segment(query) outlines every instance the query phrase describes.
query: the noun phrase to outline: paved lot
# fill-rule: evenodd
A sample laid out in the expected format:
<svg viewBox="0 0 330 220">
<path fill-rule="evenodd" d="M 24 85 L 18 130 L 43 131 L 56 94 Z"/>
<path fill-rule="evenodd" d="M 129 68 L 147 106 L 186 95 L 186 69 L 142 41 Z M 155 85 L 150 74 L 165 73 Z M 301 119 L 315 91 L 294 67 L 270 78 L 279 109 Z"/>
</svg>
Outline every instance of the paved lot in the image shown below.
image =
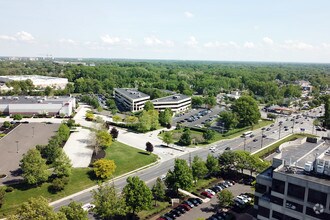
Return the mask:
<svg viewBox="0 0 330 220">
<path fill-rule="evenodd" d="M 22 158 L 23 154 L 27 152 L 29 149 L 33 148 L 37 145 L 43 145 L 47 144 L 50 137 L 54 135 L 57 130 L 58 130 L 59 124 L 32 123 L 27 124 L 21 124 L 0 140 L 0 172 L 9 176 L 4 179 L 0 180 L 0 184 L 5 183 L 11 180 L 18 179 L 21 177 L 17 175 L 17 170 L 19 167 L 19 163 Z"/>
<path fill-rule="evenodd" d="M 194 208 L 187 212 L 183 215 L 177 218 L 179 220 L 194 220 L 198 218 L 207 218 L 213 215 L 218 209 L 217 199 L 215 195 L 208 203 L 204 203 Z M 239 184 L 235 184 L 235 185 L 226 189 L 230 190 L 233 194 L 235 196 L 247 192 L 252 193 L 251 187 L 246 185 Z M 240 213 L 242 214 L 237 214 L 237 219 L 246 220 L 253 220 L 252 216 L 249 215 L 245 213 Z"/>
<path fill-rule="evenodd" d="M 90 163 L 92 156 L 93 152 L 93 148 L 89 146 L 91 145 L 91 143 L 90 138 L 91 140 L 91 135 L 92 135 L 90 130 L 78 127 L 76 132 L 73 132 L 70 136 L 63 149 L 64 151 L 70 159 L 72 163 L 73 167 L 88 167 Z"/>
</svg>

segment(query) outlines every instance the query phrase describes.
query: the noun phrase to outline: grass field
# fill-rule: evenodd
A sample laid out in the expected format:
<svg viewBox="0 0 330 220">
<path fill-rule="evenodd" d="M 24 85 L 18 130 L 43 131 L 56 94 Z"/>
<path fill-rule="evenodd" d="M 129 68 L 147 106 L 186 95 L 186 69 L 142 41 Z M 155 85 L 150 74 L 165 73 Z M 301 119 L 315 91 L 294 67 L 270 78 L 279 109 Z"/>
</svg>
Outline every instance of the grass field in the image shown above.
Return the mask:
<svg viewBox="0 0 330 220">
<path fill-rule="evenodd" d="M 248 127 L 233 129 L 223 134 L 217 132 L 216 131 L 214 140 L 208 143 L 204 141 L 203 136 L 203 132 L 194 130 L 191 130 L 191 137 L 193 140 L 194 138 L 196 143 L 199 143 L 196 145 L 204 145 L 208 144 L 224 139 L 229 139 L 234 138 L 240 136 L 245 132 L 249 130 L 253 130 L 269 125 L 273 123 L 273 121 L 263 120 L 257 124 L 252 127 Z M 178 142 L 183 132 L 183 128 L 179 130 L 173 130 L 173 139 L 175 143 Z M 164 133 L 163 133 L 158 136 L 162 139 Z M 195 146 L 194 144 L 191 144 L 190 147 Z"/>
<path fill-rule="evenodd" d="M 43 183 L 40 187 L 32 188 L 27 188 L 25 184 L 13 185 L 14 191 L 6 194 L 4 203 L 0 210 L 0 217 L 13 212 L 21 203 L 26 201 L 32 197 L 42 196 L 48 199 L 50 202 L 83 190 L 97 184 L 97 180 L 92 180 L 89 174 L 91 170 L 90 168 L 75 168 L 69 183 L 63 191 L 56 194 L 51 194 L 48 190 L 50 183 Z M 157 160 L 157 156 L 153 154 L 149 155 L 142 151 L 124 144 L 117 141 L 112 144 L 112 146 L 106 150 L 106 158 L 114 160 L 117 166 L 114 176 L 118 176 L 120 175 L 136 169 L 140 167 L 145 166 Z"/>
</svg>

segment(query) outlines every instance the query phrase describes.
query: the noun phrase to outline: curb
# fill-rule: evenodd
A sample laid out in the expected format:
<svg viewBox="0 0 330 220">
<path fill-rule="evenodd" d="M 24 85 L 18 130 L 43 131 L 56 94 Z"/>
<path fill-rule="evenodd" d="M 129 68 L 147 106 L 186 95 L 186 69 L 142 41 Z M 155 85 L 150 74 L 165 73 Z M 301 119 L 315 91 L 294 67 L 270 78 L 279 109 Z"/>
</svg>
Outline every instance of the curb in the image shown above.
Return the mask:
<svg viewBox="0 0 330 220">
<path fill-rule="evenodd" d="M 87 192 L 91 191 L 98 188 L 99 186 L 97 185 L 95 185 L 91 187 L 78 192 L 70 195 L 66 197 L 60 199 L 52 202 L 48 204 L 52 206 L 63 201 L 70 199 L 76 196 L 84 193 Z M 137 169 L 121 175 L 113 179 L 107 181 L 102 184 L 104 184 L 110 182 L 115 181 L 129 175 L 140 171 L 147 168 L 154 166 L 160 162 L 159 157 L 156 162 L 149 164 L 145 166 L 141 167 Z"/>
</svg>

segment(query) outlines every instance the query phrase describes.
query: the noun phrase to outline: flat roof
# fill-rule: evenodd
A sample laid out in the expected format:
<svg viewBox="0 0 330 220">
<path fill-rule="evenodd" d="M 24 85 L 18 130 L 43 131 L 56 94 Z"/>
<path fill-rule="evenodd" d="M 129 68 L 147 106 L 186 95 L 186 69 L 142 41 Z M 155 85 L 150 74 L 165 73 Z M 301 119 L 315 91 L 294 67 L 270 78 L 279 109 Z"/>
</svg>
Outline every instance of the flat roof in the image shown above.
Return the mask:
<svg viewBox="0 0 330 220">
<path fill-rule="evenodd" d="M 73 97 L 67 96 L 52 97 L 36 96 L 0 96 L 0 104 L 50 104 L 54 103 L 53 104 L 66 102 L 72 99 L 73 99 Z"/>
<path fill-rule="evenodd" d="M 150 99 L 150 96 L 137 90 L 138 89 L 130 88 L 115 88 L 115 90 L 119 92 L 132 99 L 147 98 L 149 97 Z"/>
<path fill-rule="evenodd" d="M 186 99 L 191 97 L 186 95 L 180 94 L 175 94 L 173 95 L 164 97 L 152 100 L 153 103 L 162 102 L 176 102 Z"/>
<path fill-rule="evenodd" d="M 30 79 L 31 80 L 39 79 L 41 80 L 58 79 L 63 79 L 68 80 L 65 78 L 55 77 L 39 75 L 8 75 L 4 76 L 0 76 L 0 80 L 1 78 L 5 78 L 11 80 L 19 80 L 21 81 Z"/>
</svg>

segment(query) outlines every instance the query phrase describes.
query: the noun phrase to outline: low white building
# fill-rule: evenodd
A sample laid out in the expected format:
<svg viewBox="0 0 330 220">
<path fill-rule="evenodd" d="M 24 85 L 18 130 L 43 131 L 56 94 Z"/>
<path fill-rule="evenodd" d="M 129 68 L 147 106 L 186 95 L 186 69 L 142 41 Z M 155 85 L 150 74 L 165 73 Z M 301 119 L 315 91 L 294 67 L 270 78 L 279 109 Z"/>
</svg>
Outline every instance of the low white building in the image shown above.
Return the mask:
<svg viewBox="0 0 330 220">
<path fill-rule="evenodd" d="M 163 111 L 167 108 L 172 109 L 170 110 L 174 113 L 183 112 L 191 108 L 191 97 L 185 95 L 179 94 L 169 96 L 160 98 L 153 100 L 152 101 L 153 104 L 155 109 L 159 111 Z"/>
<path fill-rule="evenodd" d="M 46 115 L 57 115 L 72 116 L 73 111 L 76 107 L 76 101 L 74 97 L 47 97 L 25 96 L 0 96 L 0 114 L 9 115 L 19 114 L 32 116 L 33 115 L 45 114 Z"/>
<path fill-rule="evenodd" d="M 55 89 L 64 89 L 68 83 L 68 79 L 66 78 L 53 77 L 37 75 L 10 75 L 6 76 L 0 76 L 0 82 L 1 82 L 20 81 L 31 80 L 34 86 L 38 88 L 46 88 L 47 86 L 51 87 Z"/>
</svg>

